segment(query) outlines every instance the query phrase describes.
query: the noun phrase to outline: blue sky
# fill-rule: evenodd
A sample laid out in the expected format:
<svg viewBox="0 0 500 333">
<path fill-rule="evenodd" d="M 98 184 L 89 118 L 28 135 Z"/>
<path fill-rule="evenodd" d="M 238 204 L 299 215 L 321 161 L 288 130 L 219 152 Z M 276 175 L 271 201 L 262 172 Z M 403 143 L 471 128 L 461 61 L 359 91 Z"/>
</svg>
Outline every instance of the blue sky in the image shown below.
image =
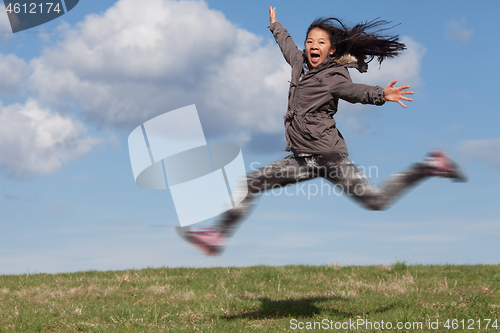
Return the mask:
<svg viewBox="0 0 500 333">
<path fill-rule="evenodd" d="M 499 108 L 496 102 L 500 47 L 497 42 L 499 2 L 441 1 L 406 3 L 362 1 L 341 2 L 317 1 L 312 5 L 297 1 L 251 2 L 221 1 L 81 1 L 72 11 L 58 19 L 28 31 L 12 34 L 6 15 L 0 15 L 0 274 L 124 269 L 169 266 L 238 266 L 258 264 L 328 264 L 336 262 L 342 265 L 388 264 L 401 259 L 416 264 L 499 263 L 500 226 L 500 155 Z M 170 191 L 146 190 L 134 184 L 126 138 L 135 127 L 157 115 L 195 103 L 208 141 L 230 141 L 240 145 L 248 170 L 253 162 L 263 165 L 285 156 L 282 117 L 286 109 L 289 69 L 268 30 L 268 6 L 277 6 L 277 17 L 301 48 L 309 22 L 320 16 L 335 16 L 350 24 L 379 17 L 399 24 L 395 29 L 409 49 L 397 59 L 384 62 L 380 68 L 373 62 L 367 74 L 351 73 L 354 81 L 383 86 L 394 79 L 412 86 L 414 101 L 405 109 L 392 102 L 381 107 L 341 104 L 336 119 L 347 142 L 351 159 L 360 166 L 377 168 L 371 179 L 379 185 L 392 174 L 423 158 L 430 149 L 444 149 L 461 162 L 471 181 L 463 185 L 444 179 L 429 179 L 384 212 L 368 212 L 345 197 L 327 193 L 320 180 L 308 182 L 309 190 L 324 188 L 322 196 L 264 194 L 256 210 L 242 226 L 221 258 L 207 258 L 180 240 L 172 229 L 178 222 Z"/>
</svg>

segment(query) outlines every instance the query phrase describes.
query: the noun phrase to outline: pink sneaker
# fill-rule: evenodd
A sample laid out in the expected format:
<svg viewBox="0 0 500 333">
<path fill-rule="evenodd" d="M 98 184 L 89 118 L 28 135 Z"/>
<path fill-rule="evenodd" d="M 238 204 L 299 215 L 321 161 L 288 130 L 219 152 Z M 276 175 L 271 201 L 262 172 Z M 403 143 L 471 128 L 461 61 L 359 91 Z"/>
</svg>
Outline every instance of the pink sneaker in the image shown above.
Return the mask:
<svg viewBox="0 0 500 333">
<path fill-rule="evenodd" d="M 221 255 L 225 247 L 227 242 L 226 238 L 222 233 L 217 230 L 213 228 L 202 228 L 197 231 L 191 231 L 189 227 L 177 227 L 176 230 L 179 236 L 189 243 L 193 245 L 200 251 L 204 254 L 210 256 L 217 256 Z"/>
<path fill-rule="evenodd" d="M 453 181 L 458 182 L 466 182 L 467 179 L 457 162 L 456 162 L 443 151 L 431 151 L 426 158 L 424 163 L 428 166 L 428 171 L 430 175 L 453 179 Z"/>
</svg>

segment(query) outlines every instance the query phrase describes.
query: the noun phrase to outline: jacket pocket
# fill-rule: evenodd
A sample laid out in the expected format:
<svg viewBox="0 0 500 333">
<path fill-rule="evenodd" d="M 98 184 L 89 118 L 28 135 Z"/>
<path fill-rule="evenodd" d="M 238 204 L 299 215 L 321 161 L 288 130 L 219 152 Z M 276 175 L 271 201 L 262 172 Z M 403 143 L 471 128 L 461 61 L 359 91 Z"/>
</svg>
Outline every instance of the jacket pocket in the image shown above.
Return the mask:
<svg viewBox="0 0 500 333">
<path fill-rule="evenodd" d="M 335 126 L 336 123 L 334 119 L 328 114 L 324 112 L 313 112 L 311 113 L 307 113 L 304 117 L 305 123 L 304 125 L 305 131 L 311 139 L 319 139 L 323 137 L 328 130 Z"/>
</svg>

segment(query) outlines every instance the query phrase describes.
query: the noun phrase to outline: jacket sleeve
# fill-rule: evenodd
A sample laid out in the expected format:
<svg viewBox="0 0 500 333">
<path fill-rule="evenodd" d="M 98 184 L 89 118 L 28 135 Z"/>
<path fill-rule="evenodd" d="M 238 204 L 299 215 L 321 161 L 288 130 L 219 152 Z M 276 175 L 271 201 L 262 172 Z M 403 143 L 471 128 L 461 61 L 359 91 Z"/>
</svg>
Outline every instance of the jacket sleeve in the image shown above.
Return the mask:
<svg viewBox="0 0 500 333">
<path fill-rule="evenodd" d="M 284 57 L 287 62 L 292 66 L 293 66 L 300 57 L 302 57 L 303 52 L 299 50 L 295 43 L 293 41 L 290 35 L 287 31 L 279 22 L 274 22 L 276 23 L 271 24 L 270 29 L 273 34 L 276 41 L 279 46 Z"/>
<path fill-rule="evenodd" d="M 339 98 L 352 103 L 372 104 L 377 105 L 383 105 L 386 101 L 384 97 L 383 87 L 377 86 L 373 86 L 353 83 L 347 68 L 344 67 L 334 74 L 334 78 L 331 83 L 331 91 L 332 95 Z"/>
</svg>

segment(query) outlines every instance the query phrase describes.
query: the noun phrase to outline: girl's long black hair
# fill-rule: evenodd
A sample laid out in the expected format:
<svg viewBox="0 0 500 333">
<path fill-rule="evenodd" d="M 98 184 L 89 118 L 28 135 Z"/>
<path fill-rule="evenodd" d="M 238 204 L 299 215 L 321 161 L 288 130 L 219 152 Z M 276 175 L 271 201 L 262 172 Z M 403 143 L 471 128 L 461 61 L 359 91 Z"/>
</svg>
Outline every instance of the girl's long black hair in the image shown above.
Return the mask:
<svg viewBox="0 0 500 333">
<path fill-rule="evenodd" d="M 306 38 L 310 31 L 315 28 L 319 28 L 327 32 L 330 37 L 331 46 L 336 48 L 334 56 L 338 58 L 346 54 L 350 54 L 356 57 L 359 62 L 364 61 L 368 56 L 371 60 L 376 56 L 380 65 L 385 58 L 393 58 L 406 49 L 405 44 L 399 42 L 399 35 L 385 35 L 384 33 L 393 27 L 385 28 L 384 26 L 391 22 L 376 19 L 357 24 L 352 27 L 347 27 L 338 18 L 317 18 L 309 27 L 307 31 Z"/>
</svg>

